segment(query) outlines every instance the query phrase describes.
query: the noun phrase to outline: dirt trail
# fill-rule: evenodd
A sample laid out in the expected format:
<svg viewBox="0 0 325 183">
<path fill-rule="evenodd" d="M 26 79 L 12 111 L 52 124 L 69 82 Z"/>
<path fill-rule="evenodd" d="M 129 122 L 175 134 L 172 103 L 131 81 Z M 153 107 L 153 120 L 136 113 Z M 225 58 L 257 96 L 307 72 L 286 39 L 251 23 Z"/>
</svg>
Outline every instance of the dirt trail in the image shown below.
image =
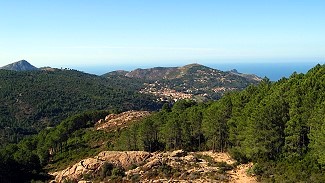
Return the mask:
<svg viewBox="0 0 325 183">
<path fill-rule="evenodd" d="M 249 164 L 244 164 L 238 165 L 236 169 L 226 172 L 231 176 L 230 182 L 233 183 L 257 183 L 257 181 L 255 177 L 249 176 L 246 174 L 247 170 L 252 167 L 253 164 L 251 163 L 247 163 Z M 217 162 L 225 162 L 228 164 L 232 164 L 236 162 L 236 161 L 231 158 L 227 153 L 214 153 L 211 151 L 207 151 L 209 152 L 202 152 L 202 154 L 207 155 L 211 157 Z"/>
</svg>

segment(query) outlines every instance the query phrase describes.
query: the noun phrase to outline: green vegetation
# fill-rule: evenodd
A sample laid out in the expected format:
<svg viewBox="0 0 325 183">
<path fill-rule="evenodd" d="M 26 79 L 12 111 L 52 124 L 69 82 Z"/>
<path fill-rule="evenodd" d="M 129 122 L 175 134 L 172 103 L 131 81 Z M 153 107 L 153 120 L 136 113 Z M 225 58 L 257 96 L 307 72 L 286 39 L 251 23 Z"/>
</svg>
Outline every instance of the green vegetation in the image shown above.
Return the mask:
<svg viewBox="0 0 325 183">
<path fill-rule="evenodd" d="M 188 94 L 193 94 L 195 99 L 202 101 L 209 99 L 218 99 L 225 93 L 235 90 L 241 90 L 245 88 L 251 84 L 255 84 L 259 83 L 259 78 L 254 75 L 246 75 L 227 71 L 225 72 L 207 67 L 202 65 L 196 64 L 191 64 L 181 67 L 158 67 L 146 69 L 137 69 L 131 72 L 121 71 L 119 72 L 117 71 L 105 74 L 104 77 L 125 75 L 133 79 L 137 78 L 137 81 L 142 80 L 142 84 L 147 83 L 144 87 L 146 92 L 153 90 L 154 91 L 164 91 L 165 89 L 169 89 Z"/>
<path fill-rule="evenodd" d="M 69 116 L 90 110 L 106 110 L 113 109 L 120 111 L 135 109 L 139 109 L 154 110 L 159 108 L 154 97 L 138 93 L 140 84 L 135 80 L 129 78 L 113 76 L 106 78 L 88 74 L 72 70 L 61 70 L 57 69 L 53 71 L 30 71 L 18 72 L 14 71 L 0 70 L 0 147 L 10 143 L 17 142 L 25 136 L 38 133 L 41 129 L 55 126 L 61 121 Z"/>
<path fill-rule="evenodd" d="M 15 145 L 8 145 L 0 151 L 0 182 L 6 182 L 10 181 L 23 182 L 33 179 L 37 180 L 46 178 L 44 167 L 51 170 L 62 168 L 87 156 L 92 156 L 102 150 L 112 149 L 119 150 L 140 150 L 151 151 L 182 149 L 190 151 L 212 150 L 221 152 L 228 151 L 236 159 L 241 162 L 253 161 L 254 165 L 250 173 L 257 175 L 260 180 L 267 182 L 325 182 L 325 151 L 325 66 L 317 65 L 304 75 L 295 73 L 288 79 L 284 78 L 272 84 L 266 77 L 258 86 L 250 86 L 240 92 L 235 92 L 225 95 L 218 101 L 206 103 L 198 103 L 188 100 L 178 101 L 172 108 L 167 104 L 158 112 L 124 129 L 108 133 L 93 131 L 93 126 L 96 121 L 113 111 L 102 111 L 81 113 L 67 118 L 55 127 L 42 130 L 38 135 L 27 138 Z M 102 172 L 102 177 L 109 176 L 114 180 L 119 181 L 123 175 L 122 170 L 107 166 Z M 165 165 L 147 177 L 155 177 L 160 174 L 170 178 L 175 174 L 174 170 Z M 222 172 L 232 168 L 221 162 L 216 164 Z M 134 180 L 140 179 L 135 175 Z"/>
<path fill-rule="evenodd" d="M 47 179 L 45 171 L 63 169 L 67 166 L 77 162 L 84 158 L 100 152 L 107 148 L 101 144 L 108 142 L 111 138 L 115 138 L 113 133 L 107 134 L 101 131 L 97 132 L 92 128 L 97 121 L 109 114 L 109 111 L 97 111 L 93 112 L 86 112 L 72 116 L 62 121 L 59 125 L 54 128 L 44 129 L 37 135 L 25 138 L 17 144 L 9 145 L 0 150 L 0 158 L 1 162 L 0 173 L 0 182 L 24 182 L 33 179 Z"/>
<path fill-rule="evenodd" d="M 127 129 L 128 133 L 121 133 L 115 149 L 120 150 L 137 149 L 149 151 L 181 149 L 192 151 L 204 150 L 227 151 L 231 153 L 234 158 L 241 162 L 253 161 L 255 165 L 251 171 L 258 176 L 260 180 L 274 182 L 297 182 L 301 181 L 314 182 L 325 182 L 325 153 L 324 155 L 325 125 L 325 66 L 318 65 L 305 74 L 294 73 L 289 79 L 284 78 L 272 84 L 266 77 L 258 86 L 250 86 L 242 92 L 233 92 L 222 97 L 219 101 L 202 104 L 197 104 L 191 101 L 178 101 L 171 110 L 166 106 L 159 112 L 136 124 Z M 130 131 L 137 140 L 132 141 L 129 135 Z"/>
</svg>

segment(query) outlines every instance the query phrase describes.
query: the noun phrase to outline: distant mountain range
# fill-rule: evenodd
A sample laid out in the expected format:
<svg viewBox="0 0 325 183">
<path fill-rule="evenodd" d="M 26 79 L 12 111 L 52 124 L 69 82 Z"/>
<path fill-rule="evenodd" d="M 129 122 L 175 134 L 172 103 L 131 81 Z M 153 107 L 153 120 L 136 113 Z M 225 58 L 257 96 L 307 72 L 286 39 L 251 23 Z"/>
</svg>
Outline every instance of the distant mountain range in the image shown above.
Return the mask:
<svg viewBox="0 0 325 183">
<path fill-rule="evenodd" d="M 219 72 L 219 73 L 232 74 L 236 75 L 241 76 L 250 80 L 259 81 L 262 79 L 253 74 L 244 74 L 240 73 L 235 69 L 234 69 L 230 71 L 225 71 L 225 72 L 215 69 L 210 68 L 203 65 L 197 64 L 190 64 L 180 67 L 157 67 L 145 69 L 139 69 L 141 68 L 128 72 L 130 71 L 121 70 L 113 71 L 106 74 L 104 74 L 104 76 L 115 75 L 121 75 L 132 78 L 136 78 L 148 80 L 157 80 L 170 79 L 174 79 L 181 78 L 187 75 L 191 75 L 192 74 L 198 70 L 207 70 Z"/>
<path fill-rule="evenodd" d="M 226 92 L 243 89 L 244 88 L 251 84 L 258 84 L 262 79 L 255 75 L 251 74 L 243 74 L 236 71 L 238 70 L 222 71 L 204 66 L 199 64 L 190 64 L 180 67 L 157 67 L 146 69 L 137 69 L 129 72 L 121 70 L 107 73 L 102 76 L 106 77 L 115 76 L 133 78 L 143 80 L 143 86 L 140 92 L 145 93 L 153 94 L 161 98 L 159 100 L 167 100 L 171 99 L 175 100 L 179 99 L 190 98 L 199 100 L 212 99 L 218 99 Z"/>
<path fill-rule="evenodd" d="M 0 67 L 0 69 L 9 70 L 20 71 L 24 71 L 39 70 L 38 68 L 32 65 L 28 62 L 25 60 L 21 60 L 16 62 L 15 62 L 2 67 Z"/>
<path fill-rule="evenodd" d="M 129 84 L 127 85 L 121 82 L 121 86 L 139 88 L 138 92 L 146 94 L 150 94 L 156 96 L 161 101 L 167 101 L 183 99 L 193 99 L 198 101 L 202 101 L 210 99 L 214 100 L 220 98 L 225 93 L 231 91 L 239 90 L 243 89 L 249 85 L 259 83 L 262 79 L 256 75 L 239 73 L 236 69 L 229 71 L 223 71 L 215 69 L 198 64 L 191 64 L 180 67 L 157 67 L 145 69 L 136 69 L 132 71 L 117 70 L 103 75 L 102 76 L 111 80 L 121 79 Z M 47 67 L 41 68 L 37 68 L 25 60 L 22 60 L 17 62 L 10 64 L 0 68 L 1 69 L 19 71 L 30 71 L 37 70 L 48 71 L 63 70 L 61 69 L 55 69 Z"/>
</svg>

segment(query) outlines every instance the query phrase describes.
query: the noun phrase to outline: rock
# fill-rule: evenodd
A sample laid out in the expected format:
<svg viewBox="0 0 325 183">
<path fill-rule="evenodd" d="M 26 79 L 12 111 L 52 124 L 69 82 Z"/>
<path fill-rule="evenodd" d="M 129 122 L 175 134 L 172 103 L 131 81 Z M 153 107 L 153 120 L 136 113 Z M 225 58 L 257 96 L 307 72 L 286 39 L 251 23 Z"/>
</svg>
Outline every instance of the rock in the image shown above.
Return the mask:
<svg viewBox="0 0 325 183">
<path fill-rule="evenodd" d="M 124 168 L 127 168 L 134 164 L 138 165 L 138 164 L 142 163 L 151 156 L 151 154 L 147 152 L 141 151 L 126 151 L 122 152 L 116 151 L 104 151 L 100 153 L 99 153 L 97 157 L 95 158 L 101 159 L 99 160 L 109 162 L 117 166 L 120 166 Z"/>
<path fill-rule="evenodd" d="M 97 130 L 104 130 L 109 131 L 121 126 L 125 126 L 132 122 L 142 119 L 142 118 L 147 116 L 150 115 L 150 112 L 146 111 L 128 111 L 118 114 L 111 114 L 105 117 L 105 120 L 99 120 L 95 125 Z"/>
<path fill-rule="evenodd" d="M 151 161 L 144 165 L 143 168 L 146 170 L 148 170 L 154 167 L 160 166 L 162 164 L 160 160 L 159 159 L 155 159 Z"/>
<path fill-rule="evenodd" d="M 171 152 L 159 152 L 151 153 L 140 151 L 103 151 L 93 158 L 87 158 L 72 166 L 71 166 L 66 169 L 59 172 L 52 173 L 53 176 L 56 176 L 54 183 L 64 182 L 65 178 L 75 182 L 86 183 L 88 182 L 81 179 L 87 174 L 91 174 L 94 178 L 98 182 L 101 168 L 105 162 L 111 163 L 116 166 L 120 166 L 127 170 L 125 173 L 126 177 L 123 178 L 123 181 L 130 182 L 136 177 L 137 181 L 144 182 L 200 182 L 248 182 L 255 183 L 256 181 L 254 177 L 248 177 L 246 174 L 247 169 L 253 166 L 253 164 L 246 164 L 237 166 L 235 169 L 228 171 L 224 174 L 219 173 L 220 168 L 213 163 L 210 163 L 203 158 L 200 163 L 196 157 L 198 154 L 210 156 L 214 162 L 225 162 L 230 165 L 235 160 L 231 160 L 228 154 L 224 153 L 204 152 L 192 152 L 188 153 L 182 150 L 179 150 Z M 173 173 L 172 177 L 167 179 L 166 174 Z M 130 169 L 133 164 L 137 165 L 136 168 Z"/>
<path fill-rule="evenodd" d="M 79 180 L 86 174 L 99 174 L 99 172 L 102 166 L 105 162 L 108 162 L 113 164 L 116 166 L 120 166 L 126 169 L 132 165 L 135 164 L 137 165 L 142 163 L 151 156 L 151 154 L 147 152 L 139 151 L 127 151 L 123 152 L 115 151 L 104 151 L 100 153 L 94 158 L 89 158 L 85 159 L 74 165 L 66 169 L 59 172 L 55 172 L 50 174 L 54 176 L 55 176 L 55 182 L 62 182 L 66 179 L 75 180 Z"/>
<path fill-rule="evenodd" d="M 184 157 L 183 156 L 183 160 L 189 162 L 190 163 L 194 163 L 198 162 L 198 159 L 192 155 L 188 155 Z"/>
<path fill-rule="evenodd" d="M 183 150 L 175 150 L 177 151 L 173 151 L 170 156 L 173 157 L 183 157 L 187 155 L 187 154 L 188 153 Z"/>
<path fill-rule="evenodd" d="M 96 123 L 101 124 L 106 120 L 102 119 L 101 119 Z"/>
</svg>

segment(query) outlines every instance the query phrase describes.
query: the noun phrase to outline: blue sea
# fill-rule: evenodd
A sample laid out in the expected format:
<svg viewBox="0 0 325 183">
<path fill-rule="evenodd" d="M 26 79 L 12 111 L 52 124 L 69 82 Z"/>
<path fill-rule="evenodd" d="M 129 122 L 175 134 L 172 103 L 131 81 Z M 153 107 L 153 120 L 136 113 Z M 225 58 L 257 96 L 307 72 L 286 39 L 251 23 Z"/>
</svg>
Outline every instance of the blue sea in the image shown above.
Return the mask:
<svg viewBox="0 0 325 183">
<path fill-rule="evenodd" d="M 216 63 L 210 64 L 201 64 L 212 68 L 224 71 L 228 71 L 234 69 L 241 73 L 254 74 L 261 77 L 266 77 L 273 81 L 277 81 L 283 77 L 289 77 L 293 72 L 302 73 L 306 73 L 310 69 L 314 67 L 318 62 L 298 62 L 296 63 L 290 62 L 286 63 L 230 63 L 214 64 Z M 173 64 L 169 65 L 156 63 L 156 65 L 150 64 L 117 65 L 105 66 L 98 66 L 76 67 L 75 69 L 92 74 L 101 75 L 111 71 L 120 70 L 125 70 L 130 71 L 139 68 L 148 68 L 161 66 L 164 67 L 170 66 L 170 67 L 187 65 L 185 64 L 177 64 L 179 65 Z M 324 64 L 324 62 L 322 63 L 319 64 Z"/>
</svg>

